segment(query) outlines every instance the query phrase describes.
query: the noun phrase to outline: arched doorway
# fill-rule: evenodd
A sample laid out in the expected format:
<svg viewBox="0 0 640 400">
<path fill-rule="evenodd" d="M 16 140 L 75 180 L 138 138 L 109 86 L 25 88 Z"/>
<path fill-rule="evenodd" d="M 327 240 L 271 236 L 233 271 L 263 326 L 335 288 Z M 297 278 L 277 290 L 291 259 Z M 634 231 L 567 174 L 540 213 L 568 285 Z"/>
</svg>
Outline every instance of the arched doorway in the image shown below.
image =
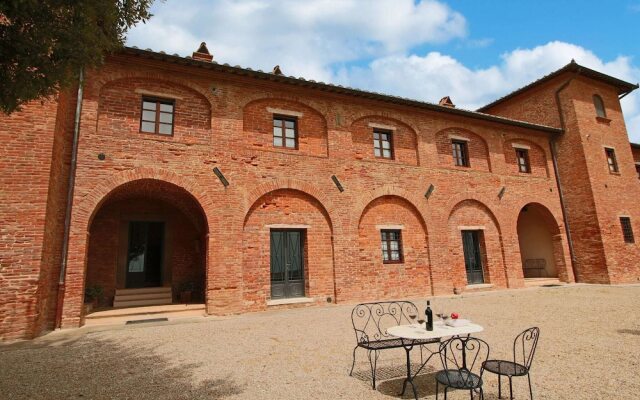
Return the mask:
<svg viewBox="0 0 640 400">
<path fill-rule="evenodd" d="M 243 230 L 243 295 L 247 310 L 262 310 L 269 306 L 288 304 L 308 304 L 334 301 L 335 295 L 333 263 L 332 221 L 325 207 L 316 197 L 297 189 L 284 188 L 271 191 L 258 198 L 250 207 L 245 218 Z"/>
<path fill-rule="evenodd" d="M 475 285 L 490 284 L 496 287 L 506 287 L 507 283 L 505 275 L 504 262 L 502 254 L 502 238 L 499 224 L 494 214 L 487 205 L 473 199 L 467 199 L 458 203 L 453 207 L 448 219 L 449 229 L 449 248 L 451 271 L 451 278 L 454 288 L 462 288 Z"/>
<path fill-rule="evenodd" d="M 208 231 L 208 224 L 202 208 L 192 195 L 178 185 L 155 179 L 140 179 L 123 184 L 109 193 L 94 214 L 90 225 L 85 288 L 85 296 L 101 308 L 161 305 L 176 303 L 203 303 L 205 299 L 206 265 L 206 247 Z"/>
<path fill-rule="evenodd" d="M 517 228 L 524 278 L 558 278 L 558 266 L 564 263 L 562 240 L 559 227 L 555 219 L 549 210 L 541 204 L 531 203 L 522 208 L 518 217 Z"/>
</svg>

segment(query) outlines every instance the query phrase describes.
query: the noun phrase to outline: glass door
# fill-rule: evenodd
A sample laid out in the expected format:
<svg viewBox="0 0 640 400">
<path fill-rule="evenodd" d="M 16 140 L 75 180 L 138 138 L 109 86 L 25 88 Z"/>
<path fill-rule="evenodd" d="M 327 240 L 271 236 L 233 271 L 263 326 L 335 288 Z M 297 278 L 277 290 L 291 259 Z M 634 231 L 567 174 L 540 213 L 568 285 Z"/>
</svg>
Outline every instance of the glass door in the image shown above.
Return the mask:
<svg viewBox="0 0 640 400">
<path fill-rule="evenodd" d="M 164 240 L 164 222 L 130 221 L 129 226 L 128 251 L 127 263 L 126 284 L 126 288 L 136 288 L 162 286 L 162 271 Z"/>
<path fill-rule="evenodd" d="M 304 236 L 304 232 L 299 230 L 272 230 L 270 234 L 271 268 L 271 299 L 298 297 L 302 297 L 305 295 L 304 268 L 303 262 Z"/>
<path fill-rule="evenodd" d="M 480 248 L 480 231 L 462 231 L 462 237 L 466 271 L 468 284 L 484 284 L 482 258 Z"/>
</svg>

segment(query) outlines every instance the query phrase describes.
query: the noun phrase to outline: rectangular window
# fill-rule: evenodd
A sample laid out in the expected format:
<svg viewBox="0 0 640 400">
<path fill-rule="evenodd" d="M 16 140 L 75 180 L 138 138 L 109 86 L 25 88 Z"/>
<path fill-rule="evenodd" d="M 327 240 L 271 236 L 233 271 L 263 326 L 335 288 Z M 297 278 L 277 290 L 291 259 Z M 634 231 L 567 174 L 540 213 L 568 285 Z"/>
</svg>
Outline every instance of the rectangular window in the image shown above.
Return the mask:
<svg viewBox="0 0 640 400">
<path fill-rule="evenodd" d="M 281 147 L 293 149 L 298 149 L 298 141 L 297 120 L 295 117 L 275 116 L 273 118 L 273 143 L 274 147 Z"/>
<path fill-rule="evenodd" d="M 468 146 L 466 141 L 452 140 L 452 153 L 454 161 L 454 165 L 458 166 L 469 167 L 468 150 Z"/>
<path fill-rule="evenodd" d="M 630 218 L 628 217 L 620 217 L 620 221 L 622 229 L 623 236 L 626 243 L 635 243 L 635 241 L 632 227 Z"/>
<path fill-rule="evenodd" d="M 614 149 L 612 148 L 605 148 L 605 151 L 607 159 L 608 166 L 611 173 L 618 173 L 619 171 Z"/>
<path fill-rule="evenodd" d="M 173 135 L 174 119 L 174 113 L 175 103 L 173 100 L 152 98 L 143 98 L 142 103 L 142 108 L 140 128 L 141 132 L 165 135 Z"/>
<path fill-rule="evenodd" d="M 524 173 L 531 173 L 530 166 L 528 150 L 524 149 L 516 148 L 515 151 L 516 151 L 516 155 L 519 171 L 519 172 Z"/>
<path fill-rule="evenodd" d="M 373 130 L 374 155 L 379 158 L 393 159 L 393 153 L 392 132 L 388 131 L 378 130 Z"/>
<path fill-rule="evenodd" d="M 403 261 L 402 247 L 401 232 L 400 230 L 381 230 L 381 242 L 383 259 L 383 263 L 402 263 Z"/>
</svg>

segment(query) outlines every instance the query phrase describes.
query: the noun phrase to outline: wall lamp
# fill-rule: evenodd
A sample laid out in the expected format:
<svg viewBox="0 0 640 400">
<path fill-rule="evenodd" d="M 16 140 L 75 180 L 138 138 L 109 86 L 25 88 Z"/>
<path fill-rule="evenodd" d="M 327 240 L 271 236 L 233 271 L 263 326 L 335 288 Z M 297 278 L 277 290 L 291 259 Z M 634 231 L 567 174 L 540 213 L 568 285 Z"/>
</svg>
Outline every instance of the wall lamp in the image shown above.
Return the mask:
<svg viewBox="0 0 640 400">
<path fill-rule="evenodd" d="M 436 187 L 432 184 L 430 184 L 427 190 L 424 195 L 425 197 L 425 198 L 429 199 L 433 192 L 435 188 Z"/>
<path fill-rule="evenodd" d="M 344 189 L 337 177 L 334 175 L 332 175 L 331 178 L 336 186 L 340 192 L 344 192 Z"/>
<path fill-rule="evenodd" d="M 218 167 L 214 167 L 213 171 L 215 174 L 219 179 L 224 186 L 225 187 L 226 187 L 230 184 L 229 183 Z"/>
<path fill-rule="evenodd" d="M 504 185 L 499 192 L 498 194 L 498 198 L 501 200 L 503 197 L 505 193 L 506 189 L 506 188 Z"/>
</svg>

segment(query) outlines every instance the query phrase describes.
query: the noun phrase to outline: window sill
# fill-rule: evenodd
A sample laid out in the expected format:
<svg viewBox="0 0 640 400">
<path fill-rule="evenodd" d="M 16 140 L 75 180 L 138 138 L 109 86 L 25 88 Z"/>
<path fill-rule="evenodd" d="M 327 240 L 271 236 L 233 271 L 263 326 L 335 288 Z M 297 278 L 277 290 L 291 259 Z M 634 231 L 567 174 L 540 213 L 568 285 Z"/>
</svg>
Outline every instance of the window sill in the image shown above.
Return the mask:
<svg viewBox="0 0 640 400">
<path fill-rule="evenodd" d="M 604 117 L 596 117 L 596 121 L 600 123 L 608 125 L 610 124 L 612 120 L 608 118 Z"/>
<path fill-rule="evenodd" d="M 622 174 L 619 172 L 611 172 L 610 170 L 609 174 L 612 175 L 616 176 L 620 176 Z"/>
<path fill-rule="evenodd" d="M 315 301 L 313 298 L 303 297 L 299 297 L 297 298 L 291 298 L 271 300 L 267 300 L 266 305 L 269 306 L 275 306 L 293 304 L 297 304 L 312 303 Z"/>
</svg>

